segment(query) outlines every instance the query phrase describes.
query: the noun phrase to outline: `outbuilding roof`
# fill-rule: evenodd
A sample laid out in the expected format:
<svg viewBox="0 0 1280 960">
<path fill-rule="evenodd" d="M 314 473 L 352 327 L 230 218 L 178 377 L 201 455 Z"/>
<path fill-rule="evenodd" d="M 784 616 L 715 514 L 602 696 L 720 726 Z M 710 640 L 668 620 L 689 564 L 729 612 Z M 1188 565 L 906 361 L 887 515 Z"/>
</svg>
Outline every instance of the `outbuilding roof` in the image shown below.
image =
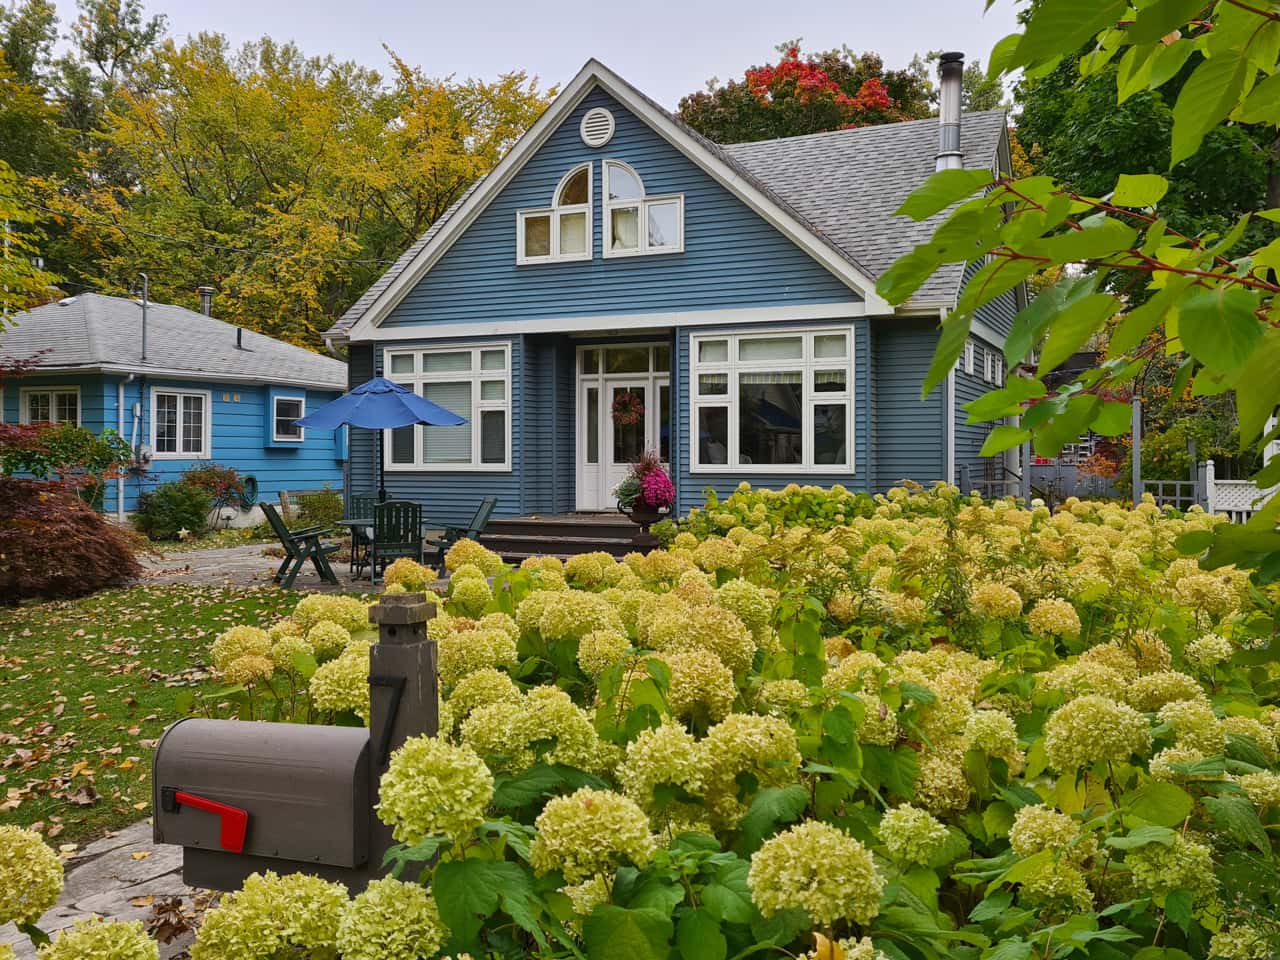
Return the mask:
<svg viewBox="0 0 1280 960">
<path fill-rule="evenodd" d="M 139 300 L 89 293 L 59 300 L 9 318 L 12 325 L 0 332 L 0 355 L 10 360 L 37 356 L 37 369 L 121 372 L 194 379 L 287 384 L 329 390 L 345 390 L 347 364 L 182 307 L 150 302 L 147 309 L 147 360 L 142 360 L 142 306 Z"/>
</svg>

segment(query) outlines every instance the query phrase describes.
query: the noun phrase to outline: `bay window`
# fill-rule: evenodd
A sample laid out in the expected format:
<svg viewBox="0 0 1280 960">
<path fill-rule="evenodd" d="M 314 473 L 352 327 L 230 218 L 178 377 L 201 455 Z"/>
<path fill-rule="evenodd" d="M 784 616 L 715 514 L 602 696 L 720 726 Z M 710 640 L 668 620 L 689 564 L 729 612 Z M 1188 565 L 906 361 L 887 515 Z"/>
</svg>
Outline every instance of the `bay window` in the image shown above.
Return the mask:
<svg viewBox="0 0 1280 960">
<path fill-rule="evenodd" d="M 511 441 L 511 355 L 510 342 L 489 344 L 388 351 L 385 355 L 385 375 L 430 401 L 466 419 L 466 423 L 454 426 L 416 425 L 393 430 L 384 456 L 388 470 L 509 470 Z"/>
<path fill-rule="evenodd" d="M 853 345 L 851 328 L 790 332 L 701 334 L 691 338 L 691 426 L 694 437 L 692 457 L 694 472 L 848 472 L 853 470 Z"/>
</svg>

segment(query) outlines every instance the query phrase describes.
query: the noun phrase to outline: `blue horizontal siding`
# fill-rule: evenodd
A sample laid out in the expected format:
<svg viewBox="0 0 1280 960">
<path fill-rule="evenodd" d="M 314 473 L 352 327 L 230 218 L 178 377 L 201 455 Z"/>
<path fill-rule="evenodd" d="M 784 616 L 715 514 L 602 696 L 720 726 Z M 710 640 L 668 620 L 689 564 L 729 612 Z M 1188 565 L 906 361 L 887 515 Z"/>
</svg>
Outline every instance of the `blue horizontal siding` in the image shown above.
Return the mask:
<svg viewBox="0 0 1280 960">
<path fill-rule="evenodd" d="M 937 343 L 937 320 L 891 319 L 873 323 L 872 335 L 876 375 L 876 399 L 874 412 L 875 488 L 879 492 L 907 478 L 926 485 L 945 476 L 944 388 L 935 389 L 922 401 L 920 391 Z"/>
<path fill-rule="evenodd" d="M 828 487 L 839 483 L 852 490 L 870 490 L 868 453 L 871 448 L 871 353 L 870 326 L 867 320 L 854 320 L 853 324 L 854 340 L 854 468 L 852 472 L 778 474 L 774 473 L 753 473 L 746 469 L 732 473 L 695 473 L 691 471 L 690 400 L 690 336 L 692 328 L 677 329 L 673 368 L 673 407 L 675 412 L 678 455 L 672 466 L 677 492 L 677 509 L 681 514 L 703 503 L 708 489 L 712 489 L 721 497 L 728 496 L 744 479 L 756 488 L 779 489 L 792 482 Z M 697 334 L 708 333 L 727 328 L 698 327 Z M 813 326 L 804 324 L 784 324 L 790 328 Z M 820 325 L 829 326 L 832 320 Z"/>
<path fill-rule="evenodd" d="M 1003 337 L 1007 337 L 1011 329 L 1014 318 L 1018 311 L 1017 292 L 1010 290 L 975 310 L 975 318 Z M 975 261 L 966 265 L 962 280 L 962 289 L 983 266 L 983 261 Z"/>
<path fill-rule="evenodd" d="M 512 381 L 511 385 L 512 469 L 508 471 L 385 471 L 382 475 L 388 497 L 422 503 L 428 519 L 443 525 L 465 524 L 471 520 L 481 500 L 489 495 L 499 497 L 494 516 L 520 516 L 527 512 L 522 441 L 524 422 L 524 351 L 521 337 L 496 337 L 492 338 L 467 338 L 468 343 L 511 341 Z M 349 489 L 362 492 L 377 490 L 377 431 L 351 428 Z M 351 381 L 357 383 L 382 374 L 383 344 L 355 347 L 349 357 Z M 449 343 L 447 339 L 425 339 L 411 342 L 396 341 L 395 349 L 412 349 Z"/>
<path fill-rule="evenodd" d="M 614 99 L 598 89 L 588 95 L 383 323 L 387 326 L 514 320 L 528 318 L 856 301 L 857 295 Z M 606 260 L 602 255 L 601 163 L 606 158 L 627 161 L 641 175 L 647 194 L 682 193 L 685 197 L 685 252 Z M 561 177 L 578 164 L 592 162 L 593 260 L 558 264 L 516 265 L 516 215 L 519 210 L 549 206 Z M 601 149 L 586 147 L 578 132 L 583 113 L 597 105 L 611 110 L 617 123 L 613 139 Z"/>
</svg>

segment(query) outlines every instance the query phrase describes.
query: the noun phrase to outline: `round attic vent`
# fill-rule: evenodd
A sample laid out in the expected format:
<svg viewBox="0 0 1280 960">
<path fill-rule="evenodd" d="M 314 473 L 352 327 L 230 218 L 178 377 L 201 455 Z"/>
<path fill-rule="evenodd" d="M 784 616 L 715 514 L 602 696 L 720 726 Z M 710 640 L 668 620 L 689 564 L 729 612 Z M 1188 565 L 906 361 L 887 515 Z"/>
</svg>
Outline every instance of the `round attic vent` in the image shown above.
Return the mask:
<svg viewBox="0 0 1280 960">
<path fill-rule="evenodd" d="M 614 116 L 605 108 L 593 108 L 584 115 L 580 125 L 580 135 L 584 143 L 591 147 L 602 147 L 610 141 L 613 135 L 615 126 Z"/>
</svg>

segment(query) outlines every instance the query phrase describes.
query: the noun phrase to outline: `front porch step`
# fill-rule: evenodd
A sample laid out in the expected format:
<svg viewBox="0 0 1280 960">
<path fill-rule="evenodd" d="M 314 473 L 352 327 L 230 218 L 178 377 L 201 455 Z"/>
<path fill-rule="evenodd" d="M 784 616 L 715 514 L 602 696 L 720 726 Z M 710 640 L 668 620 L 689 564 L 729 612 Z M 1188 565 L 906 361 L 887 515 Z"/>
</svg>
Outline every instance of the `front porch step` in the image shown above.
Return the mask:
<svg viewBox="0 0 1280 960">
<path fill-rule="evenodd" d="M 592 538 L 604 540 L 629 539 L 637 532 L 637 527 L 620 514 L 558 514 L 552 515 L 494 519 L 489 522 L 482 538 L 486 536 L 561 537 Z"/>
<path fill-rule="evenodd" d="M 550 555 L 563 558 L 574 555 L 599 551 L 608 553 L 618 559 L 637 549 L 629 536 L 600 537 L 596 536 L 571 536 L 544 534 L 518 534 L 496 533 L 487 531 L 478 539 L 482 545 L 497 553 L 510 562 L 517 562 L 529 556 Z"/>
</svg>

